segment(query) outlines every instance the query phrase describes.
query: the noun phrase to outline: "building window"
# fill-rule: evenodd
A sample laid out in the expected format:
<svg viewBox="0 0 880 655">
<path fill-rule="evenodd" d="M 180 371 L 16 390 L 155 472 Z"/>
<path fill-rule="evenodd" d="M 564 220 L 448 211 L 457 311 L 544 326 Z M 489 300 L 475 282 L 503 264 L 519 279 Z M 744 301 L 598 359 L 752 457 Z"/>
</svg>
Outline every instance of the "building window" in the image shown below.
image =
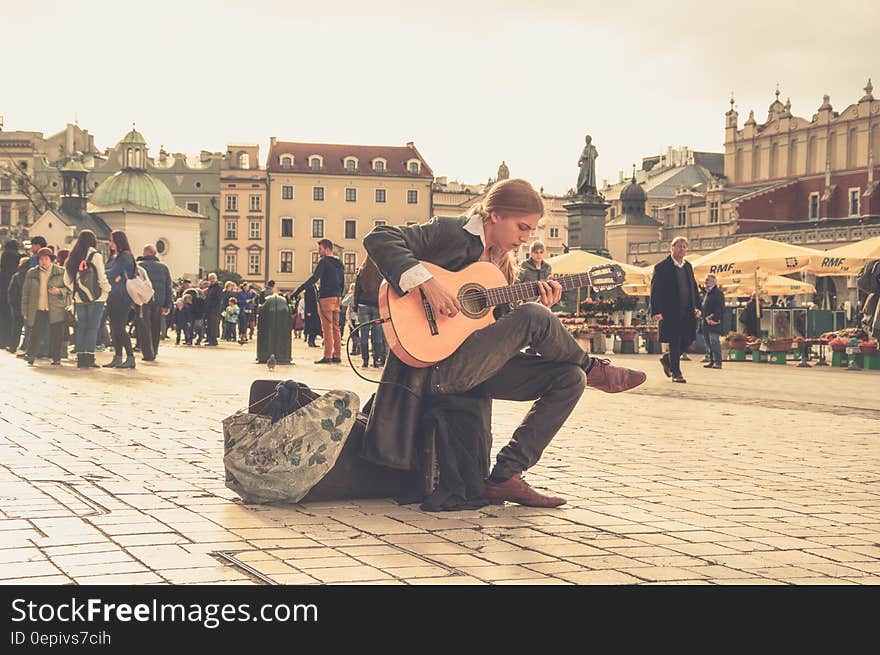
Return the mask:
<svg viewBox="0 0 880 655">
<path fill-rule="evenodd" d="M 418 190 L 407 190 L 407 204 L 418 204 Z"/>
<path fill-rule="evenodd" d="M 280 251 L 280 265 L 279 272 L 284 273 L 293 273 L 293 252 L 289 250 L 284 251 Z"/>
<path fill-rule="evenodd" d="M 346 277 L 352 277 L 356 274 L 357 264 L 357 254 L 352 252 L 346 252 L 343 256 L 344 269 L 344 273 Z"/>
<path fill-rule="evenodd" d="M 809 194 L 809 202 L 808 215 L 809 219 L 819 219 L 820 195 L 817 191 Z"/>
<path fill-rule="evenodd" d="M 314 273 L 316 267 L 320 259 L 320 254 L 316 251 L 311 251 L 311 272 Z"/>
<path fill-rule="evenodd" d="M 353 173 L 357 171 L 357 164 L 356 160 L 352 159 L 347 159 L 345 162 L 345 168 L 346 172 Z"/>
<path fill-rule="evenodd" d="M 557 227 L 552 227 L 550 228 L 549 229 L 549 237 L 552 238 L 559 238 L 559 228 Z"/>
<path fill-rule="evenodd" d="M 374 223 L 374 227 L 376 227 L 386 225 L 386 221 L 384 220 L 375 220 Z"/>
<path fill-rule="evenodd" d="M 0 206 L 0 224 L 5 225 L 11 225 L 11 206 L 4 204 Z"/>
<path fill-rule="evenodd" d="M 408 166 L 410 174 L 418 174 L 420 170 L 420 167 L 418 162 L 410 162 Z"/>
<path fill-rule="evenodd" d="M 237 266 L 237 252 L 226 252 L 225 255 L 225 264 L 224 268 L 229 271 L 236 272 Z"/>
<path fill-rule="evenodd" d="M 320 158 L 316 157 L 313 157 L 309 159 L 310 170 L 315 171 L 320 171 L 322 167 Z"/>
<path fill-rule="evenodd" d="M 250 195 L 250 211 L 255 212 L 261 211 L 261 196 L 257 195 Z"/>
<path fill-rule="evenodd" d="M 613 205 L 610 209 L 610 218 L 613 219 L 616 217 L 616 209 Z"/>
<path fill-rule="evenodd" d="M 677 212 L 677 221 L 678 219 L 677 225 L 680 227 L 685 226 L 686 224 L 687 209 L 685 205 L 679 205 Z"/>
<path fill-rule="evenodd" d="M 249 155 L 246 153 L 240 153 L 238 161 L 238 167 L 241 169 L 250 169 L 249 162 Z"/>
<path fill-rule="evenodd" d="M 293 157 L 288 155 L 281 155 L 280 161 L 282 169 L 292 169 L 294 161 Z"/>
<path fill-rule="evenodd" d="M 346 219 L 345 222 L 344 229 L 345 239 L 357 239 L 357 221 L 354 219 Z"/>
<path fill-rule="evenodd" d="M 858 216 L 860 213 L 860 188 L 850 188 L 848 193 L 849 201 L 849 216 Z"/>
<path fill-rule="evenodd" d="M 226 220 L 226 229 L 225 231 L 226 239 L 234 240 L 238 238 L 237 231 L 237 221 L 233 220 Z"/>
<path fill-rule="evenodd" d="M 324 238 L 324 219 L 317 218 L 312 220 L 312 238 Z"/>
<path fill-rule="evenodd" d="M 374 163 L 374 171 L 378 173 L 384 173 L 385 171 L 385 162 L 381 160 L 376 160 Z"/>
<path fill-rule="evenodd" d="M 200 207 L 199 203 L 197 202 L 187 202 L 186 205 L 186 209 L 194 213 L 199 213 Z"/>
<path fill-rule="evenodd" d="M 253 220 L 249 222 L 249 238 L 253 240 L 254 239 L 261 239 L 261 221 Z"/>
<path fill-rule="evenodd" d="M 255 275 L 259 275 L 261 271 L 261 254 L 258 252 L 250 252 L 248 259 L 248 274 L 252 276 Z"/>
<path fill-rule="evenodd" d="M 313 188 L 313 201 L 324 201 L 324 187 L 317 186 Z"/>
<path fill-rule="evenodd" d="M 283 185 L 282 188 L 282 200 L 294 200 L 294 187 L 291 185 Z"/>
<path fill-rule="evenodd" d="M 294 237 L 294 221 L 292 217 L 281 217 L 281 237 Z"/>
<path fill-rule="evenodd" d="M 376 189 L 375 194 L 375 202 L 380 203 L 386 203 L 386 189 Z"/>
<path fill-rule="evenodd" d="M 237 195 L 230 195 L 226 197 L 226 211 L 237 211 L 238 207 L 237 199 Z"/>
<path fill-rule="evenodd" d="M 713 201 L 709 203 L 709 223 L 719 223 L 719 201 Z"/>
<path fill-rule="evenodd" d="M 357 198 L 357 188 L 345 188 L 345 198 L 346 202 L 356 202 Z"/>
</svg>

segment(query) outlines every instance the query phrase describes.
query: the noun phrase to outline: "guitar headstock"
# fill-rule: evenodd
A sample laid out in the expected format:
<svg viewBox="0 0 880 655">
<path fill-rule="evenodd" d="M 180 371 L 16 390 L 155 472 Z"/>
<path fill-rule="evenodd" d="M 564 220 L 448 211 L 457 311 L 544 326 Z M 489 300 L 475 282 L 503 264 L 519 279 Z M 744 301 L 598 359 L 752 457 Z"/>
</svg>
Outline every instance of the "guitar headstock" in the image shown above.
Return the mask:
<svg viewBox="0 0 880 655">
<path fill-rule="evenodd" d="M 597 291 L 609 290 L 621 286 L 625 280 L 626 274 L 623 268 L 618 264 L 605 264 L 593 267 L 587 272 L 589 279 L 589 285 Z"/>
</svg>

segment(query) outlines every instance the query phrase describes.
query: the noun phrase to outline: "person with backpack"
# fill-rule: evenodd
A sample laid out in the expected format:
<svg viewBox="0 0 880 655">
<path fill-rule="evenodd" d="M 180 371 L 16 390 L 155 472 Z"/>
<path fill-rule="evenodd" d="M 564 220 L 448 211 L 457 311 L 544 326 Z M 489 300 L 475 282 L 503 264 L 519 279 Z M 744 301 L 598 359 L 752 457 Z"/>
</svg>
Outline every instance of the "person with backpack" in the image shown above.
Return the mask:
<svg viewBox="0 0 880 655">
<path fill-rule="evenodd" d="M 106 277 L 110 285 L 110 289 L 107 301 L 107 308 L 115 354 L 110 363 L 103 365 L 110 368 L 134 369 L 135 364 L 132 345 L 127 329 L 128 316 L 133 303 L 126 287 L 126 281 L 137 276 L 137 266 L 126 235 L 121 231 L 112 231 L 109 240 L 111 256 L 107 263 Z M 125 351 L 126 359 L 122 359 L 123 350 Z"/>
<path fill-rule="evenodd" d="M 85 229 L 80 233 L 65 262 L 64 282 L 73 295 L 74 307 L 76 320 L 75 341 L 77 357 L 77 368 L 93 368 L 99 366 L 94 362 L 99 328 L 110 289 L 110 284 L 106 275 L 103 257 L 97 249 L 97 240 L 93 231 Z"/>
</svg>

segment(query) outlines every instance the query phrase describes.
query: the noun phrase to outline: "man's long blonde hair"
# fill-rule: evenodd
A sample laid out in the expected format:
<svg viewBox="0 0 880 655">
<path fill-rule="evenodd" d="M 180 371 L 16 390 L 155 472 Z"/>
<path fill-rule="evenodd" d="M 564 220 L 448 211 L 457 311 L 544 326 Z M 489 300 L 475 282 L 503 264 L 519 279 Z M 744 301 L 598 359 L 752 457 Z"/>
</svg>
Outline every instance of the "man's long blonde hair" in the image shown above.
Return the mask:
<svg viewBox="0 0 880 655">
<path fill-rule="evenodd" d="M 484 226 L 489 222 L 491 213 L 495 211 L 502 219 L 515 218 L 537 214 L 542 217 L 544 213 L 544 206 L 541 196 L 526 180 L 513 178 L 501 181 L 493 185 L 484 199 L 480 202 L 475 203 L 469 210 L 468 216 L 480 215 Z M 498 266 L 510 284 L 515 281 L 518 271 L 513 251 L 504 252 L 495 247 L 491 247 L 489 253 L 490 260 Z"/>
</svg>

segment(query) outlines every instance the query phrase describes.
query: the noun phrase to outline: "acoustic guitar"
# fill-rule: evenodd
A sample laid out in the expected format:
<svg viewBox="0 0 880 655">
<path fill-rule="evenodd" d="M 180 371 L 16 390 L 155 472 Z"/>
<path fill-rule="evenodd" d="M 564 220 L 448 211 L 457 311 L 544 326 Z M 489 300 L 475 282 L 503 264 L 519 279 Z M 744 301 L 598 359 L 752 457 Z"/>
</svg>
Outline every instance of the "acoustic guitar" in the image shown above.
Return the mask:
<svg viewBox="0 0 880 655">
<path fill-rule="evenodd" d="M 383 280 L 379 290 L 379 308 L 384 334 L 391 350 L 404 363 L 415 368 L 426 368 L 452 355 L 470 334 L 494 322 L 493 307 L 504 303 L 535 300 L 540 294 L 536 281 L 509 285 L 500 269 L 492 262 L 478 261 L 457 272 L 452 272 L 427 262 L 420 262 L 436 279 L 456 297 L 462 310 L 453 317 L 435 315 L 423 292 L 418 288 L 400 296 Z M 616 263 L 593 267 L 585 273 L 560 275 L 553 277 L 566 291 L 589 286 L 598 291 L 608 290 L 622 285 L 625 278 L 625 271 Z"/>
</svg>

